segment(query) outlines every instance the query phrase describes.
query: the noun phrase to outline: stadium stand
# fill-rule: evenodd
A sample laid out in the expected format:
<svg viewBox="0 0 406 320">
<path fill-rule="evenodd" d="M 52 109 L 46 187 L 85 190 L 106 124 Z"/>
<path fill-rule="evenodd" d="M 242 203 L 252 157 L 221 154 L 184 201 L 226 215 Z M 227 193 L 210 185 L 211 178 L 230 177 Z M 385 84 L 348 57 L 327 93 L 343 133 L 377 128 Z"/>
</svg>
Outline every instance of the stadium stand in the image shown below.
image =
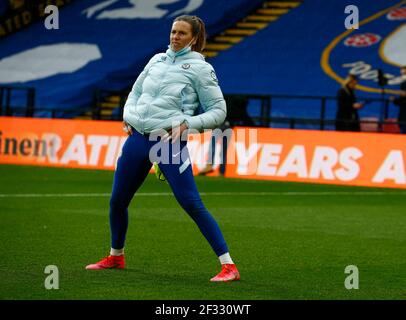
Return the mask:
<svg viewBox="0 0 406 320">
<path fill-rule="evenodd" d="M 28 27 L 46 16 L 45 9 L 48 5 L 55 5 L 60 9 L 76 0 L 2 0 L 0 3 L 0 39 L 7 37 Z"/>
<path fill-rule="evenodd" d="M 192 12 L 200 16 L 206 21 L 208 34 L 217 34 L 245 16 L 264 1 L 260 0 L 250 1 L 244 0 L 221 2 L 214 0 L 172 1 L 163 0 L 151 1 L 76 1 L 60 11 L 60 30 L 47 30 L 42 22 L 35 23 L 28 29 L 0 41 L 0 85 L 22 85 L 36 88 L 36 110 L 47 108 L 57 108 L 61 111 L 56 116 L 67 117 L 77 115 L 88 109 L 92 99 L 92 92 L 96 89 L 122 90 L 128 87 L 132 83 L 146 61 L 154 54 L 166 50 L 170 27 L 175 16 Z M 36 116 L 49 116 L 50 112 L 36 112 Z"/>
<path fill-rule="evenodd" d="M 342 80 L 350 70 L 360 77 L 361 90 L 356 92 L 358 97 L 376 99 L 360 112 L 361 117 L 376 117 L 382 120 L 383 114 L 380 88 L 377 83 L 377 70 L 382 69 L 391 79 L 387 88 L 396 89 L 400 81 L 398 66 L 406 64 L 405 56 L 400 57 L 400 53 L 405 51 L 404 33 L 405 7 L 399 7 L 400 1 L 356 1 L 352 3 L 359 7 L 361 27 L 357 30 L 347 31 L 344 26 L 346 15 L 344 11 L 345 5 L 340 1 L 305 1 L 299 6 L 243 42 L 239 43 L 229 51 L 225 51 L 211 60 L 217 71 L 224 93 L 271 94 L 278 95 L 321 96 L 333 98 L 326 100 L 325 118 L 334 120 L 336 107 L 334 97 L 340 85 L 337 81 Z M 274 99 L 272 106 L 273 117 L 284 117 L 293 115 L 298 118 L 319 118 L 321 100 L 295 98 L 286 98 Z M 398 108 L 392 106 L 388 112 L 388 117 L 395 117 Z M 258 108 L 250 107 L 251 115 L 260 116 Z M 364 43 L 351 42 L 362 39 L 362 35 L 368 35 Z M 255 61 L 255 63 L 246 63 L 246 61 Z"/>
<path fill-rule="evenodd" d="M 8 3 L 4 1 L 0 2 L 0 17 L 1 17 L 7 12 L 8 8 Z"/>
<path fill-rule="evenodd" d="M 21 32 L 0 41 L 0 85 L 32 87 L 36 89 L 35 116 L 73 117 L 107 119 L 118 119 L 127 93 L 138 73 L 152 55 L 166 49 L 168 34 L 173 18 L 182 13 L 198 14 L 206 21 L 209 39 L 205 56 L 216 70 L 223 92 L 228 95 L 245 94 L 250 96 L 249 113 L 260 126 L 299 128 L 312 128 L 333 130 L 336 107 L 335 96 L 341 82 L 349 72 L 357 74 L 360 80 L 356 97 L 369 102 L 360 112 L 365 131 L 397 131 L 384 120 L 396 118 L 398 109 L 387 101 L 390 91 L 397 88 L 401 80 L 397 67 L 406 63 L 403 56 L 406 30 L 404 24 L 406 8 L 403 2 L 392 0 L 371 2 L 364 0 L 353 1 L 360 11 L 360 29 L 347 30 L 343 24 L 347 16 L 344 12 L 345 6 L 340 0 L 322 1 L 264 1 L 166 0 L 144 1 L 119 0 L 74 2 L 60 10 L 60 30 L 45 30 L 42 21 Z M 385 88 L 379 86 L 377 79 L 378 70 L 383 70 L 389 81 Z M 18 104 L 24 105 L 28 98 L 15 94 Z M 379 123 L 370 124 L 371 119 Z"/>
<path fill-rule="evenodd" d="M 206 60 L 216 56 L 221 52 L 225 50 L 231 50 L 233 46 L 241 42 L 246 38 L 254 35 L 257 31 L 267 27 L 269 23 L 277 20 L 282 15 L 286 14 L 292 9 L 300 5 L 301 1 L 266 1 L 250 14 L 244 17 L 233 25 L 208 39 L 204 53 Z M 126 97 L 130 88 L 122 92 L 114 93 L 114 91 L 108 90 L 98 90 L 95 92 L 93 109 L 85 114 L 76 118 L 83 119 L 119 119 L 121 116 Z"/>
</svg>

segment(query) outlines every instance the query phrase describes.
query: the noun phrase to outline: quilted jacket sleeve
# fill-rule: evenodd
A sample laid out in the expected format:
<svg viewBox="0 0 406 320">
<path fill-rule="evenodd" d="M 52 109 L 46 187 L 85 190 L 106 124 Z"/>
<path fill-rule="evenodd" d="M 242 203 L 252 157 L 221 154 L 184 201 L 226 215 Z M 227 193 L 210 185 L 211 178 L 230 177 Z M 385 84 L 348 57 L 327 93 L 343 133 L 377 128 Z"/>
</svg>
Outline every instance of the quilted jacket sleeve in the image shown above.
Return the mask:
<svg viewBox="0 0 406 320">
<path fill-rule="evenodd" d="M 220 126 L 224 121 L 226 117 L 226 104 L 223 95 L 219 86 L 217 78 L 213 68 L 209 63 L 204 63 L 202 68 L 197 75 L 197 80 L 195 83 L 195 89 L 197 93 L 199 101 L 204 111 L 203 113 L 196 116 L 190 116 L 185 119 L 189 128 L 201 131 L 205 129 L 212 129 Z"/>
</svg>

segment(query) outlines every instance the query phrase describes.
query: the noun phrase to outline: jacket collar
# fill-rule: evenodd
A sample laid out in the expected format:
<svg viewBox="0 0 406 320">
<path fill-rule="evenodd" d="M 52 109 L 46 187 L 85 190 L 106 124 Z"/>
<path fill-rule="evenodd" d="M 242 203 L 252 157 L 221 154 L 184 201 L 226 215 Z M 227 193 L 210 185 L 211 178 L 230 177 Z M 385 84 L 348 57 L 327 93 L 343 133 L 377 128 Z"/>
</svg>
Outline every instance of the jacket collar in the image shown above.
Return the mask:
<svg viewBox="0 0 406 320">
<path fill-rule="evenodd" d="M 171 59 L 174 59 L 180 56 L 182 56 L 192 51 L 190 46 L 185 47 L 182 49 L 176 52 L 171 49 L 169 44 L 166 53 Z"/>
</svg>

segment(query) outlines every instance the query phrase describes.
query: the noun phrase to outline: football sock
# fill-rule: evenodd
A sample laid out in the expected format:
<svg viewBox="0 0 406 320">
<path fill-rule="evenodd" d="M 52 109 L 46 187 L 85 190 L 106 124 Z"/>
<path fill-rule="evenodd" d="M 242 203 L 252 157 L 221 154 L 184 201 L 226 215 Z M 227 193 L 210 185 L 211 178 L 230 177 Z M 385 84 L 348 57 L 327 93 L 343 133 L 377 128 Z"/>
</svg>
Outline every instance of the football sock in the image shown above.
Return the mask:
<svg viewBox="0 0 406 320">
<path fill-rule="evenodd" d="M 234 264 L 234 262 L 233 262 L 229 253 L 230 252 L 228 252 L 220 256 L 219 257 L 220 263 L 223 264 Z"/>
<path fill-rule="evenodd" d="M 111 248 L 110 253 L 111 256 L 119 256 L 124 254 L 124 248 L 120 249 L 117 249 Z"/>
</svg>

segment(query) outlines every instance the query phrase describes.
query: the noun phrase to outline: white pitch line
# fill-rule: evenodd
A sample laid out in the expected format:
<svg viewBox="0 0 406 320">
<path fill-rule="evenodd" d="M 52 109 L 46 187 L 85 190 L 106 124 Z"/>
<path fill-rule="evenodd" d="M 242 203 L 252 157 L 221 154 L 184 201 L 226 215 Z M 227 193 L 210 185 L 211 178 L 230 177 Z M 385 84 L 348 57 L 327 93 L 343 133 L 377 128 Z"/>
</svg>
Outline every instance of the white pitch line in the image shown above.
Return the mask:
<svg viewBox="0 0 406 320">
<path fill-rule="evenodd" d="M 29 198 L 48 197 L 105 197 L 111 195 L 107 193 L 67 193 L 65 194 L 0 194 L 0 198 Z"/>
<path fill-rule="evenodd" d="M 396 195 L 406 195 L 406 192 L 396 192 L 374 191 L 344 192 L 346 191 L 340 192 L 297 192 L 293 191 L 291 192 L 201 192 L 200 195 L 205 196 L 319 196 L 323 195 L 330 196 L 344 196 L 348 195 L 363 196 Z M 28 193 L 26 194 L 0 194 L 0 198 L 48 198 L 52 197 L 59 198 L 90 197 L 109 197 L 111 193 L 78 193 L 40 194 Z M 173 196 L 173 193 L 169 192 L 167 193 L 136 193 L 136 196 Z"/>
</svg>

